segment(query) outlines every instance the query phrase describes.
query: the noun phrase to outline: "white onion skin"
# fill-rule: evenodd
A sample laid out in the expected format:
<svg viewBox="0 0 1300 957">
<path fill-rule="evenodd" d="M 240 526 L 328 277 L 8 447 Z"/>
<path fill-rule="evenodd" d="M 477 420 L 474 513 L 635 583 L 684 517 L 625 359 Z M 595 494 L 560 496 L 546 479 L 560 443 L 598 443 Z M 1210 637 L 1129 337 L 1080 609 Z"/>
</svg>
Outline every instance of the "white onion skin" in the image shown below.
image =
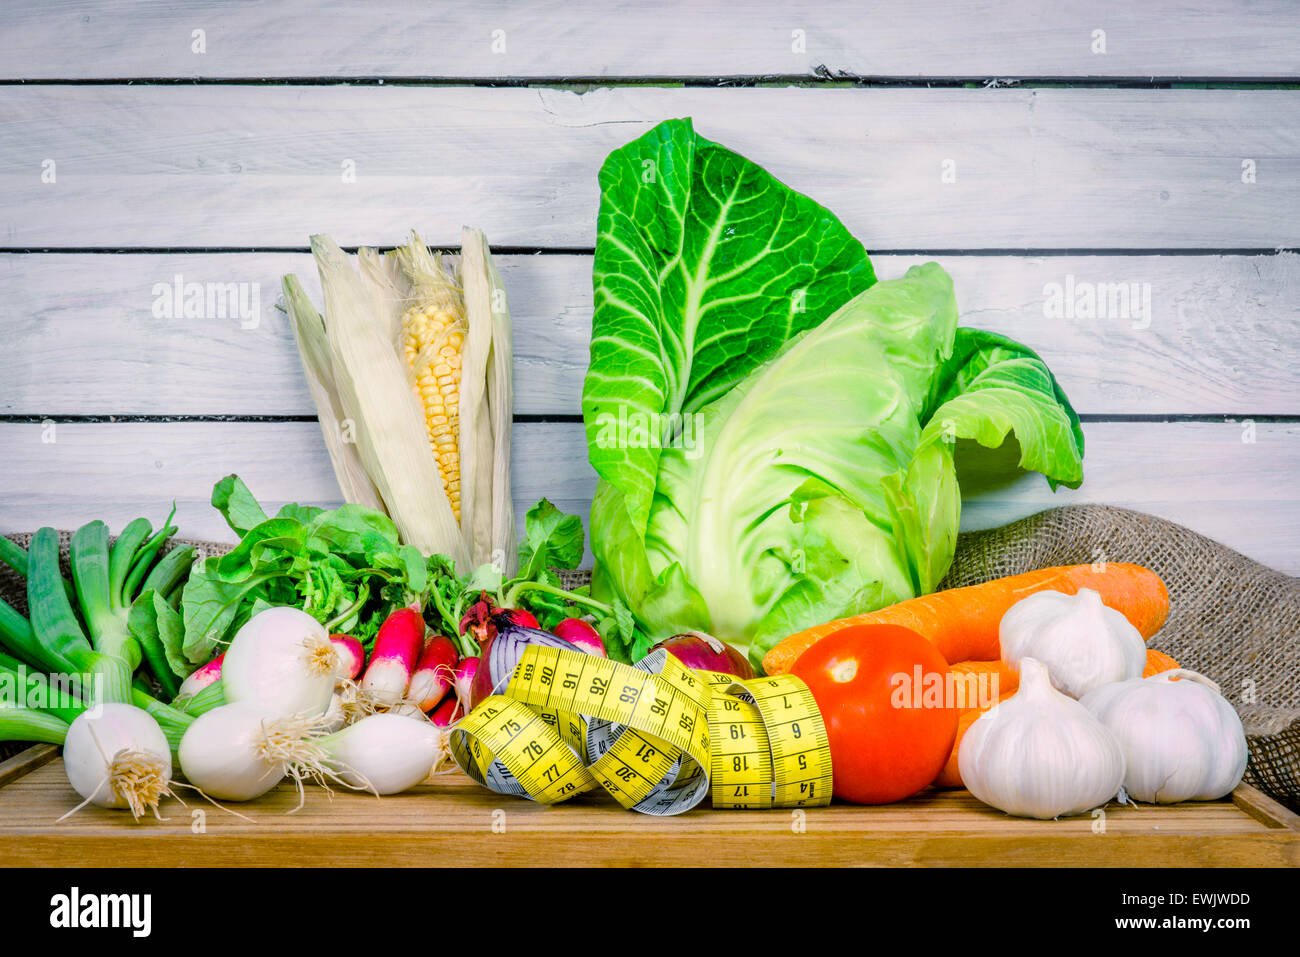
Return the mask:
<svg viewBox="0 0 1300 957">
<path fill-rule="evenodd" d="M 325 733 L 337 731 L 344 727 L 347 717 L 343 704 L 343 696 L 337 691 L 332 695 L 329 707 L 325 713 L 321 730 Z"/>
<path fill-rule="evenodd" d="M 420 784 L 445 756 L 442 746 L 443 732 L 425 718 L 388 713 L 380 713 L 368 716 L 321 742 L 331 757 L 331 766 L 347 784 L 384 795 L 399 793 Z"/>
<path fill-rule="evenodd" d="M 70 784 L 80 796 L 101 807 L 120 809 L 129 807 L 128 802 L 113 792 L 109 784 L 109 764 L 117 753 L 127 750 L 148 752 L 158 757 L 164 766 L 163 777 L 170 780 L 172 772 L 171 750 L 165 736 L 154 718 L 143 710 L 127 704 L 105 703 L 98 708 L 84 712 L 75 719 L 69 728 L 64 745 L 64 766 Z"/>
<path fill-rule="evenodd" d="M 1104 686 L 1089 693 L 1080 701 L 1117 737 L 1128 764 L 1123 786 L 1128 795 L 1141 802 L 1164 804 L 1218 799 L 1231 792 L 1241 781 L 1248 759 L 1248 748 L 1241 720 L 1232 705 L 1216 690 L 1196 680 L 1202 676 L 1181 669 Z"/>
<path fill-rule="evenodd" d="M 287 770 L 283 762 L 268 762 L 258 757 L 255 751 L 268 716 L 244 705 L 228 704 L 208 711 L 198 717 L 182 738 L 178 752 L 181 769 L 190 783 L 212 798 L 235 801 L 251 800 L 269 791 L 285 777 Z"/>
<path fill-rule="evenodd" d="M 297 714 L 322 715 L 328 710 L 337 679 L 334 669 L 323 669 L 321 674 L 312 674 L 304 641 L 324 642 L 329 649 L 334 648 L 323 626 L 308 614 L 296 608 L 284 606 L 264 610 L 251 618 L 236 634 L 225 654 L 221 672 L 226 702 L 245 705 L 269 715 L 284 717 Z"/>
</svg>

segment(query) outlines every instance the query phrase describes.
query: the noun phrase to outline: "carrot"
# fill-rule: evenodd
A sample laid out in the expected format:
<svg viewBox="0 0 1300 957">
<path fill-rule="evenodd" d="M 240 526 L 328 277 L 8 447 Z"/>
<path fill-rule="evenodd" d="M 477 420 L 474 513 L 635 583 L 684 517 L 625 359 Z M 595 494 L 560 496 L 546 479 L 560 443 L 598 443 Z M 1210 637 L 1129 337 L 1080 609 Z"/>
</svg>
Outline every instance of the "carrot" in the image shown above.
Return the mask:
<svg viewBox="0 0 1300 957">
<path fill-rule="evenodd" d="M 999 702 L 1007 699 L 1018 690 L 1019 674 L 998 661 L 963 661 L 952 665 L 949 670 L 959 678 L 967 675 L 987 676 L 987 684 L 983 687 L 972 689 L 961 681 L 954 682 L 959 705 L 963 710 L 959 713 L 957 733 L 951 754 L 943 769 L 933 783 L 937 787 L 963 787 L 958 767 L 958 752 L 962 738 L 972 723 L 993 705 L 981 706 L 977 702 L 989 700 L 984 696 L 996 690 Z M 1144 677 L 1179 667 L 1178 663 L 1170 656 L 1154 649 L 1148 649 Z M 972 700 L 968 696 L 970 690 L 976 691 L 975 705 L 967 704 Z M 997 686 L 992 685 L 993 676 L 997 676 Z"/>
<path fill-rule="evenodd" d="M 943 768 L 932 784 L 937 787 L 959 788 L 964 786 L 959 772 L 958 761 L 959 748 L 963 737 L 971 725 L 982 715 L 996 704 L 1006 700 L 1014 695 L 1016 691 L 1012 690 L 1001 695 L 996 702 L 991 702 L 983 707 L 972 707 L 959 713 L 956 736 L 951 753 Z"/>
<path fill-rule="evenodd" d="M 977 706 L 976 701 L 990 701 L 1017 690 L 1019 683 L 1019 673 L 999 661 L 962 661 L 949 666 L 956 680 L 952 682 L 956 706 L 964 711 Z"/>
<path fill-rule="evenodd" d="M 1179 668 L 1179 663 L 1171 656 L 1163 652 L 1153 649 L 1148 649 L 1146 663 L 1142 676 L 1146 678 L 1162 672 Z"/>
<path fill-rule="evenodd" d="M 934 643 L 949 662 L 999 659 L 999 624 L 1006 611 L 1024 596 L 1048 589 L 1075 595 L 1081 587 L 1097 590 L 1105 604 L 1122 612 L 1146 639 L 1161 627 L 1168 614 L 1168 592 L 1157 574 L 1141 566 L 1129 564 L 1081 565 L 1052 567 L 961 588 L 946 590 L 915 598 L 875 611 L 819 625 L 785 638 L 768 652 L 762 663 L 768 675 L 788 673 L 800 655 L 819 640 L 851 625 L 886 623 L 908 627 Z"/>
</svg>

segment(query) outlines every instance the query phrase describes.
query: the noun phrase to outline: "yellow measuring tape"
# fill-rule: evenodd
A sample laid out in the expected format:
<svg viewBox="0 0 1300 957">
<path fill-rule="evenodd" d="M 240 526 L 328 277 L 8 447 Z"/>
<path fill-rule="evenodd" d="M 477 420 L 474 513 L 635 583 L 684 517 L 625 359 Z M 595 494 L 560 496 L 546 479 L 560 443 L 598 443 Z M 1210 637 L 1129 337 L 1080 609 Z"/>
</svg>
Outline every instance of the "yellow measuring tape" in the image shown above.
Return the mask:
<svg viewBox="0 0 1300 957">
<path fill-rule="evenodd" d="M 484 700 L 451 732 L 452 753 L 461 769 L 491 790 L 551 804 L 601 787 L 627 809 L 666 816 L 694 808 L 709 794 L 715 808 L 755 808 L 819 806 L 831 800 L 831 762 L 826 729 L 809 689 L 790 674 L 740 681 L 733 676 L 692 670 L 662 649 L 631 666 L 567 649 L 532 646 L 526 648 L 504 692 Z"/>
</svg>

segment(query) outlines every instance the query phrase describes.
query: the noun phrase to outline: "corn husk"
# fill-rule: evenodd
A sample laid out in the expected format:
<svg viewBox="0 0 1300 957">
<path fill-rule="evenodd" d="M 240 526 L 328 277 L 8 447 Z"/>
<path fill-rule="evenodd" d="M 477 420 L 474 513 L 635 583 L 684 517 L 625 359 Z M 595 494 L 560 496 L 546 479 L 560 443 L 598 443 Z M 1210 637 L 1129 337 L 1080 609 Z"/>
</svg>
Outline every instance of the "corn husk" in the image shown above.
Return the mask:
<svg viewBox="0 0 1300 957">
<path fill-rule="evenodd" d="M 493 431 L 487 396 L 487 373 L 492 343 L 492 289 L 486 266 L 485 252 L 480 233 L 467 228 L 462 231 L 460 274 L 468 322 L 468 333 L 462 355 L 462 375 L 460 397 L 461 507 L 462 527 L 471 547 L 471 557 L 477 564 L 505 557 L 492 555 L 493 471 Z"/>
<path fill-rule="evenodd" d="M 510 577 L 516 573 L 518 561 L 517 541 L 510 476 L 513 411 L 513 363 L 512 326 L 504 284 L 491 258 L 486 238 L 480 231 L 474 230 L 477 243 L 482 246 L 484 263 L 491 289 L 492 319 L 492 343 L 487 386 L 493 437 L 493 515 L 491 542 L 493 554 L 504 556 L 504 571 Z M 464 247 L 471 244 L 463 239 Z"/>
<path fill-rule="evenodd" d="M 295 275 L 283 276 L 282 285 L 287 311 L 303 365 L 309 391 L 318 409 L 318 418 L 336 477 L 346 501 L 382 510 L 383 504 L 361 461 L 357 448 L 345 426 L 346 415 L 337 397 L 337 392 L 323 319 L 313 306 Z"/>
<path fill-rule="evenodd" d="M 394 328 L 403 307 L 390 288 L 376 281 L 378 266 L 370 249 L 358 254 L 367 269 L 364 277 L 355 270 L 342 250 L 324 235 L 310 237 L 325 296 L 325 323 L 340 405 L 354 425 L 360 459 L 404 541 L 427 553 L 447 554 L 461 568 L 469 563 L 468 551 L 443 488 L 434 452 L 429 447 L 419 404 L 407 383 L 405 366 L 395 347 Z"/>
<path fill-rule="evenodd" d="M 466 227 L 460 259 L 434 256 L 413 232 L 409 245 L 382 255 L 363 246 L 355 263 L 327 236 L 313 236 L 311 242 L 325 294 L 324 318 L 313 308 L 294 276 L 284 277 L 285 297 L 310 388 L 318 409 L 335 473 L 346 500 L 386 510 L 404 540 L 428 554 L 447 554 L 461 569 L 495 561 L 510 576 L 518 565 L 510 482 L 511 429 L 513 414 L 511 328 L 503 287 L 482 232 Z M 463 289 L 467 330 L 462 348 L 457 442 L 460 455 L 460 523 L 452 511 L 401 347 L 403 312 L 422 294 L 417 285 L 431 275 L 446 274 Z M 333 422 L 350 426 L 343 434 Z"/>
</svg>

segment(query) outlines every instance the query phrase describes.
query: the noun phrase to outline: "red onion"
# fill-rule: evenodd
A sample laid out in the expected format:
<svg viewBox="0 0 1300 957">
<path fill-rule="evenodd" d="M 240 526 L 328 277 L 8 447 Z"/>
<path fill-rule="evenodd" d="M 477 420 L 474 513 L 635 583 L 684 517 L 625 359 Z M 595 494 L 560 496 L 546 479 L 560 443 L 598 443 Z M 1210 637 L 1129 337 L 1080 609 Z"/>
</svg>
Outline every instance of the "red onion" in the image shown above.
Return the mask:
<svg viewBox="0 0 1300 957">
<path fill-rule="evenodd" d="M 476 706 L 488 696 L 502 691 L 506 686 L 526 648 L 533 644 L 582 652 L 583 650 L 570 642 L 540 629 L 506 624 L 498 627 L 495 634 L 487 638 L 483 644 L 481 657 L 471 688 L 471 708 Z"/>
<path fill-rule="evenodd" d="M 701 632 L 690 632 L 677 635 L 656 644 L 651 650 L 664 649 L 691 668 L 734 675 L 742 679 L 754 678 L 754 671 L 750 663 L 741 653 L 714 637 Z"/>
<path fill-rule="evenodd" d="M 534 615 L 526 610 L 514 608 L 504 608 L 493 605 L 487 592 L 480 592 L 480 598 L 472 604 L 463 616 L 460 623 L 461 634 L 471 634 L 481 646 L 501 628 L 508 626 L 540 627 Z"/>
<path fill-rule="evenodd" d="M 553 630 L 554 634 L 572 643 L 589 654 L 604 657 L 608 656 L 602 639 L 596 628 L 584 619 L 578 618 L 568 618 L 558 623 Z"/>
</svg>

